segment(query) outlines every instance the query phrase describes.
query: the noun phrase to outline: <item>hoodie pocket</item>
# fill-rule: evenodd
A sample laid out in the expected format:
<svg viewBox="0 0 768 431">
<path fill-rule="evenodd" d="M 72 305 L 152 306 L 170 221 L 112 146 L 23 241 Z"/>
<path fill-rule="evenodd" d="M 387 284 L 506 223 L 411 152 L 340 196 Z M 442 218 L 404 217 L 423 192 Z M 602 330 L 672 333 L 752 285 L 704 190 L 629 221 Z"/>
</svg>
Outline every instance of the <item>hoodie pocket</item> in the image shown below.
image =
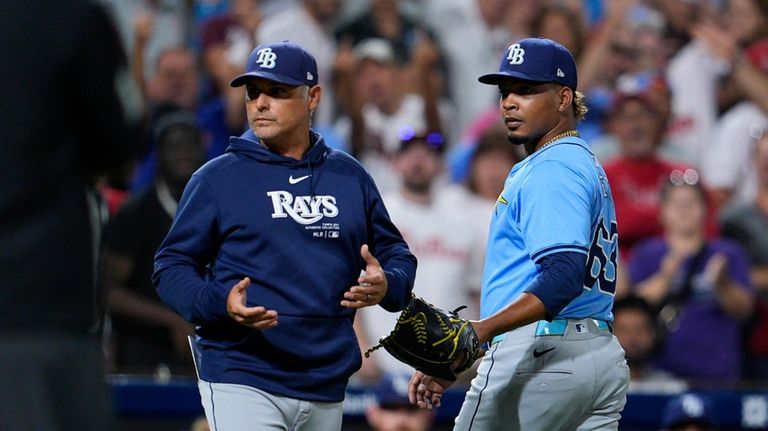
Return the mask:
<svg viewBox="0 0 768 431">
<path fill-rule="evenodd" d="M 321 318 L 279 315 L 277 327 L 264 330 L 253 330 L 240 342 L 232 348 L 244 354 L 252 355 L 260 362 L 278 363 L 285 367 L 308 368 L 321 368 L 329 366 L 337 366 L 341 363 L 353 362 L 355 356 L 359 362 L 359 349 L 351 320 L 347 318 Z"/>
</svg>

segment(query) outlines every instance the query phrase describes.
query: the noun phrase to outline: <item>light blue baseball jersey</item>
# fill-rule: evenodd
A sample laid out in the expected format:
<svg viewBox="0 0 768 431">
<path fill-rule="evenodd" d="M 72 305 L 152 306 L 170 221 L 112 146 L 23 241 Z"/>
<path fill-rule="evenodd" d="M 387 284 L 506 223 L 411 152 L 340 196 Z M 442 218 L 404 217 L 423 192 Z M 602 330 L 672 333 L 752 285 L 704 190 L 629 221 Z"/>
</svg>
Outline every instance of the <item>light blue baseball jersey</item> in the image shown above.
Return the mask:
<svg viewBox="0 0 768 431">
<path fill-rule="evenodd" d="M 497 312 L 519 297 L 539 275 L 541 269 L 537 263 L 542 257 L 559 252 L 578 252 L 588 256 L 586 274 L 581 294 L 572 301 L 555 317 L 576 319 L 589 317 L 609 321 L 613 321 L 612 308 L 616 282 L 616 266 L 618 250 L 615 209 L 605 172 L 585 141 L 577 137 L 568 137 L 559 140 L 533 153 L 514 167 L 506 179 L 504 188 L 497 201 L 492 218 L 485 264 L 481 297 L 481 312 L 483 319 Z"/>
</svg>

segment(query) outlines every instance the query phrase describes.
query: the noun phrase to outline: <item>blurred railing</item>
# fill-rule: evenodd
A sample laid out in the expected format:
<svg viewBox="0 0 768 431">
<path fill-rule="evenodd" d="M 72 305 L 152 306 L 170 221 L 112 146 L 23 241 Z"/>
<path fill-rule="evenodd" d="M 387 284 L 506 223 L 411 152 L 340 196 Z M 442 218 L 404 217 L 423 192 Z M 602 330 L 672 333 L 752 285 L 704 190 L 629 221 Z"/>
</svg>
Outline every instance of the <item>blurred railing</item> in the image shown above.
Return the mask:
<svg viewBox="0 0 768 431">
<path fill-rule="evenodd" d="M 123 419 L 179 420 L 192 419 L 203 414 L 195 379 L 190 378 L 173 378 L 159 379 L 148 377 L 121 375 L 112 375 L 107 379 L 113 391 L 116 414 Z M 711 389 L 691 391 L 708 395 L 712 401 L 722 430 L 739 430 L 768 429 L 768 387 L 748 389 Z M 629 394 L 622 417 L 620 430 L 659 430 L 665 404 L 674 395 L 662 394 Z M 352 384 L 348 388 L 345 403 L 345 421 L 363 422 L 365 408 L 374 401 L 373 392 L 368 388 Z M 442 405 L 437 411 L 437 422 L 444 424 L 451 423 L 458 412 L 464 397 L 464 389 L 451 389 L 443 397 Z"/>
</svg>

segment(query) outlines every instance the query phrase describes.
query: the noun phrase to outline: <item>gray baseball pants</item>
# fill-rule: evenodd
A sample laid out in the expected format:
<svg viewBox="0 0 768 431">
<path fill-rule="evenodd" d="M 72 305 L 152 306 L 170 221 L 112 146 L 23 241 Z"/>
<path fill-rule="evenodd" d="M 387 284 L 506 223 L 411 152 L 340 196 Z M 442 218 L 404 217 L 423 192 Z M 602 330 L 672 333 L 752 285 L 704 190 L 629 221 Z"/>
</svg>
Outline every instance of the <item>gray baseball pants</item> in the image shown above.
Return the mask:
<svg viewBox="0 0 768 431">
<path fill-rule="evenodd" d="M 621 411 L 625 404 L 629 378 L 629 370 L 625 360 L 624 353 L 617 340 L 608 329 L 600 329 L 593 319 L 564 321 L 559 334 L 542 335 L 542 323 L 534 323 L 509 332 L 503 340 L 493 344 L 483 358 L 457 418 L 454 430 L 464 431 L 529 430 L 617 430 Z"/>
<path fill-rule="evenodd" d="M 202 402 L 211 431 L 290 431 L 341 430 L 343 415 L 343 402 L 321 402 L 301 400 L 277 395 L 252 387 L 244 385 L 223 383 L 215 383 L 199 380 L 198 385 Z"/>
</svg>

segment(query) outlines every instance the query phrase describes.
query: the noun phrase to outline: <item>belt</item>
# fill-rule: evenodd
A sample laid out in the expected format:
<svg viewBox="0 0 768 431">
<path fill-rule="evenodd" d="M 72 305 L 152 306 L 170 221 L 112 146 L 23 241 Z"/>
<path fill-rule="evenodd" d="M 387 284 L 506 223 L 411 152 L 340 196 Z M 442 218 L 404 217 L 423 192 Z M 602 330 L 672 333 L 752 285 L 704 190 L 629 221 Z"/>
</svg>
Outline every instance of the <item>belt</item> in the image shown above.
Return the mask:
<svg viewBox="0 0 768 431">
<path fill-rule="evenodd" d="M 564 335 L 569 323 L 574 324 L 574 330 L 578 333 L 584 332 L 585 333 L 589 332 L 589 326 L 580 322 L 587 319 L 558 319 L 560 318 L 549 321 L 542 320 L 537 322 L 535 333 L 535 337 L 546 336 L 559 336 Z M 591 320 L 593 321 L 598 329 L 603 330 L 612 331 L 612 325 L 606 321 L 592 318 Z M 492 345 L 503 340 L 506 336 L 506 333 L 493 337 L 489 345 Z"/>
</svg>

